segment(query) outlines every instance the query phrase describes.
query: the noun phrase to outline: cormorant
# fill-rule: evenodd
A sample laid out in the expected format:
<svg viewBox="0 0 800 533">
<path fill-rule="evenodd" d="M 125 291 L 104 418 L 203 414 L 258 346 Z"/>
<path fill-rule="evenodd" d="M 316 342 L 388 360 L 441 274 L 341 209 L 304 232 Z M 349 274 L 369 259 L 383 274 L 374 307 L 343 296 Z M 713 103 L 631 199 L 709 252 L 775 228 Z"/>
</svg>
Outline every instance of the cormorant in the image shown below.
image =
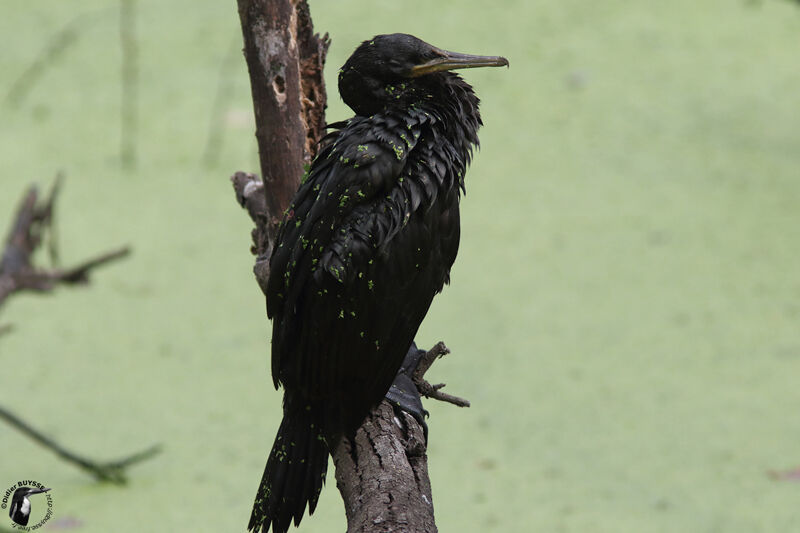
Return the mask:
<svg viewBox="0 0 800 533">
<path fill-rule="evenodd" d="M 48 492 L 51 488 L 40 488 L 24 486 L 15 490 L 12 499 L 9 511 L 9 515 L 13 522 L 21 526 L 27 526 L 30 517 L 31 509 L 31 503 L 28 496 L 41 493 Z"/>
<path fill-rule="evenodd" d="M 284 217 L 271 257 L 266 310 L 273 322 L 272 371 L 274 386 L 284 385 L 283 417 L 258 490 L 248 529 L 286 533 L 292 520 L 298 525 L 307 506 L 313 513 L 326 475 L 328 454 L 342 436 L 352 438 L 368 413 L 386 394 L 434 297 L 448 281 L 459 243 L 459 199 L 464 187 L 464 172 L 478 143 L 477 131 L 481 124 L 478 99 L 469 85 L 451 69 L 509 65 L 505 58 L 467 55 L 441 50 L 413 36 L 401 33 L 377 36 L 362 43 L 339 71 L 338 86 L 342 98 L 357 116 L 328 126 L 335 129 L 320 142 L 320 149 Z"/>
</svg>

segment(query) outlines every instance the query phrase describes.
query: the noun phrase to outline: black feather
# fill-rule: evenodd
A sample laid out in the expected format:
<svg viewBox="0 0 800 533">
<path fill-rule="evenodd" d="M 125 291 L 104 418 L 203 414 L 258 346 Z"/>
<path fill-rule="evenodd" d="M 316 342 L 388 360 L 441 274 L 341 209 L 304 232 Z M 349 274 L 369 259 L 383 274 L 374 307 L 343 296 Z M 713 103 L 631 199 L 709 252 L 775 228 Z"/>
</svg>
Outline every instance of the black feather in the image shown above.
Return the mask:
<svg viewBox="0 0 800 533">
<path fill-rule="evenodd" d="M 298 524 L 306 508 L 314 510 L 327 466 L 328 444 L 353 435 L 371 408 L 385 396 L 436 293 L 447 283 L 459 243 L 459 203 L 465 168 L 478 141 L 479 101 L 468 84 L 456 75 L 445 71 L 411 77 L 411 68 L 446 54 L 413 37 L 399 34 L 377 37 L 362 44 L 340 71 L 340 91 L 345 102 L 358 114 L 351 119 L 331 124 L 309 173 L 285 215 L 271 259 L 271 274 L 267 288 L 267 311 L 273 322 L 272 369 L 274 384 L 284 386 L 284 416 L 261 482 L 249 526 L 253 530 L 284 532 L 292 519 Z"/>
</svg>

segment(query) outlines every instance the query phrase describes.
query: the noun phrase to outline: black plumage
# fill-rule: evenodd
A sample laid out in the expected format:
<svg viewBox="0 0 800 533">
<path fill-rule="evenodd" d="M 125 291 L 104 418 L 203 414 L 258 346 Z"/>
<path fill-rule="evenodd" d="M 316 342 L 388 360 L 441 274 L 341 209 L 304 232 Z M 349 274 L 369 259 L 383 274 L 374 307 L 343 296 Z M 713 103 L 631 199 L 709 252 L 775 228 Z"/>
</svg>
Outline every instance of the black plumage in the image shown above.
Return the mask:
<svg viewBox="0 0 800 533">
<path fill-rule="evenodd" d="M 343 436 L 351 437 L 369 412 L 386 394 L 434 297 L 447 282 L 459 245 L 459 199 L 464 187 L 464 172 L 478 143 L 477 131 L 481 124 L 478 101 L 471 87 L 450 69 L 507 65 L 505 58 L 472 56 L 442 51 L 408 34 L 380 35 L 361 44 L 339 72 L 339 94 L 357 116 L 333 125 L 284 218 L 270 262 L 271 273 L 267 289 L 267 312 L 273 322 L 272 373 L 275 386 L 284 386 L 284 417 L 268 460 L 249 524 L 251 530 L 286 532 L 293 518 L 297 526 L 307 506 L 313 512 L 324 480 L 330 448 Z"/>
</svg>

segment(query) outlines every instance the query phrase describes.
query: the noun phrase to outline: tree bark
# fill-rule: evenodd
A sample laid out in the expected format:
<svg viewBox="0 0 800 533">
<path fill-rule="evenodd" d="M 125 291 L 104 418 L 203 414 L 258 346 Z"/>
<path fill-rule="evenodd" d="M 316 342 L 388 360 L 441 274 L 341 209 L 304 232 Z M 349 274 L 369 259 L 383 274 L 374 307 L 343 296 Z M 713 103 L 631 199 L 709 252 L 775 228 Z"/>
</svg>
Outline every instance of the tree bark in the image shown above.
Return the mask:
<svg viewBox="0 0 800 533">
<path fill-rule="evenodd" d="M 237 199 L 254 221 L 252 253 L 257 256 L 254 272 L 260 286 L 264 291 L 269 274 L 268 262 L 281 219 L 299 185 L 304 169 L 310 164 L 324 130 L 326 94 L 322 73 L 329 39 L 314 34 L 306 0 L 238 0 L 244 43 L 244 52 L 250 76 L 263 181 L 256 174 L 237 172 L 232 178 Z M 343 439 L 332 453 L 336 470 L 337 485 L 343 498 L 348 525 L 347 533 L 386 532 L 436 532 L 430 484 L 427 470 L 426 439 L 422 428 L 414 418 L 402 412 L 397 412 L 385 401 L 374 409 L 358 431 L 354 443 Z"/>
<path fill-rule="evenodd" d="M 354 443 L 343 438 L 333 455 L 337 484 L 344 501 L 349 533 L 404 532 L 424 532 L 433 533 L 437 531 L 434 519 L 432 491 L 427 468 L 426 442 L 423 430 L 414 418 L 405 412 L 395 410 L 385 399 L 367 418 L 357 432 Z"/>
<path fill-rule="evenodd" d="M 260 255 L 268 260 L 283 213 L 289 204 L 300 183 L 305 167 L 311 163 L 325 126 L 324 112 L 326 105 L 326 95 L 323 76 L 323 68 L 329 42 L 328 37 L 314 34 L 308 7 L 305 1 L 271 0 L 239 0 L 238 4 L 244 43 L 244 52 L 250 76 L 261 170 L 266 204 L 266 233 L 258 244 Z M 262 265 L 266 271 L 256 276 L 267 279 L 269 266 Z"/>
</svg>

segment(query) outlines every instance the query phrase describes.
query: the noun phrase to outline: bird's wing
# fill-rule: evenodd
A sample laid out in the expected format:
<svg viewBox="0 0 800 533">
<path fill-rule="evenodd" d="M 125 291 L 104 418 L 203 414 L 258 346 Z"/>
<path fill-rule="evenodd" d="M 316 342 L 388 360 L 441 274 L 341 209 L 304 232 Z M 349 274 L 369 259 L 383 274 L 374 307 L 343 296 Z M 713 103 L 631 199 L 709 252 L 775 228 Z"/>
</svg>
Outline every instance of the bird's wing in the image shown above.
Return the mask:
<svg viewBox="0 0 800 533">
<path fill-rule="evenodd" d="M 428 163 L 411 165 L 408 155 L 415 148 L 421 123 L 407 122 L 405 128 L 397 128 L 397 121 L 389 115 L 378 120 L 354 119 L 320 154 L 285 217 L 271 261 L 271 276 L 267 290 L 268 312 L 273 319 L 273 379 L 303 391 L 310 398 L 338 404 L 331 417 L 357 411 L 378 401 L 388 388 L 436 291 L 440 290 L 453 259 L 439 256 L 454 253 L 453 245 L 441 246 L 440 238 L 459 238 L 450 226 L 457 225 L 457 201 L 455 213 L 434 205 L 438 187 Z M 346 390 L 351 398 L 336 397 Z"/>
<path fill-rule="evenodd" d="M 409 147 L 397 136 L 387 139 L 387 134 L 362 118 L 348 120 L 345 130 L 326 136 L 327 142 L 316 158 L 305 181 L 301 185 L 292 203 L 285 213 L 271 259 L 267 296 L 268 314 L 270 318 L 294 300 L 299 292 L 305 290 L 305 284 L 311 273 L 317 276 L 325 254 L 328 259 L 325 270 L 337 279 L 344 275 L 341 263 L 330 260 L 332 250 L 327 249 L 338 239 L 333 234 L 345 230 L 344 221 L 363 210 L 391 190 L 404 166 Z"/>
</svg>

